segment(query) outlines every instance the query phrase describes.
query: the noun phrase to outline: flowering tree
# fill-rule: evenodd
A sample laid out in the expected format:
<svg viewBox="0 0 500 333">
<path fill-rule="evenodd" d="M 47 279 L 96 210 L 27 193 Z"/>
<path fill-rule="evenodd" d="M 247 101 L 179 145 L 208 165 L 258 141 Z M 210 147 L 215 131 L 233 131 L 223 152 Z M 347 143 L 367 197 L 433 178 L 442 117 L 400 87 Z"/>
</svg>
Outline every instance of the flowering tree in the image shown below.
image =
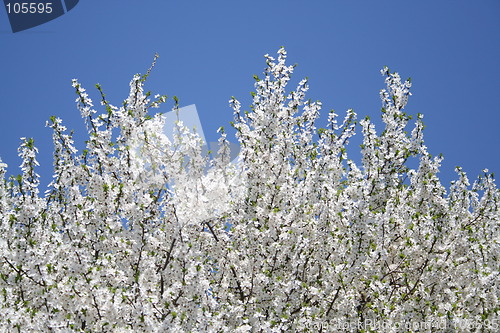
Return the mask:
<svg viewBox="0 0 500 333">
<path fill-rule="evenodd" d="M 387 88 L 381 92 L 384 129 L 379 135 L 368 117 L 360 121 L 363 137 L 361 165 L 348 159 L 346 145 L 355 132 L 356 114 L 350 109 L 340 125 L 332 111 L 325 130 L 314 127 L 322 104 L 305 100 L 307 81 L 303 79 L 294 91 L 285 91 L 294 67 L 285 65 L 286 51 L 280 48 L 277 59 L 267 56 L 267 67 L 261 80 L 257 76 L 251 111 L 242 113 L 237 99 L 230 100 L 235 113 L 234 125 L 241 148 L 239 164 L 230 164 L 228 143 L 222 127 L 217 156 L 212 161 L 201 153 L 202 140 L 179 122 L 173 143 L 162 132 L 162 116 L 147 113 L 167 100 L 165 96 L 152 97 L 142 89 L 148 75 L 136 75 L 130 83 L 130 95 L 120 108 L 110 104 L 99 86 L 105 113 L 97 114 L 87 93 L 75 79 L 77 103 L 89 133 L 85 151 L 78 153 L 60 118 L 52 117 L 48 125 L 52 128 L 54 145 L 54 178 L 45 194 L 40 196 L 35 146 L 32 139 L 23 139 L 20 149 L 22 175 L 5 180 L 5 164 L 0 165 L 0 277 L 0 326 L 2 331 L 159 332 L 227 332 L 434 331 L 495 331 L 498 318 L 498 302 L 500 193 L 488 171 L 471 185 L 463 170 L 457 168 L 458 178 L 447 191 L 437 178 L 441 157 L 431 158 L 423 141 L 422 115 L 418 116 L 410 135 L 404 131 L 411 117 L 404 112 L 411 84 L 386 68 L 382 70 Z M 419 159 L 418 168 L 409 168 L 408 159 Z"/>
</svg>

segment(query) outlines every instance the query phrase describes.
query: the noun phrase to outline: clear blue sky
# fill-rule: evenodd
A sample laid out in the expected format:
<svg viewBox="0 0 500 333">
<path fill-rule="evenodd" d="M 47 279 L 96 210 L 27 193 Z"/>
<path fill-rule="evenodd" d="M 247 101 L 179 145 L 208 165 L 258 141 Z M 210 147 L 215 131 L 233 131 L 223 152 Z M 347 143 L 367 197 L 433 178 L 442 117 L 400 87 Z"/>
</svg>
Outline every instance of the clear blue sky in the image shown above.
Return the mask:
<svg viewBox="0 0 500 333">
<path fill-rule="evenodd" d="M 100 83 L 113 104 L 120 105 L 128 92 L 128 84 L 134 73 L 145 73 L 157 51 L 161 56 L 147 86 L 152 92 L 178 96 L 182 105 L 196 104 L 207 140 L 215 142 L 219 125 L 228 127 L 233 116 L 227 102 L 232 95 L 239 98 L 247 110 L 253 88 L 252 74 L 260 74 L 265 67 L 264 54 L 274 54 L 281 45 L 287 48 L 290 64 L 298 63 L 294 84 L 307 75 L 310 80 L 310 99 L 323 101 L 325 115 L 332 108 L 343 118 L 347 108 L 353 108 L 361 118 L 367 115 L 378 122 L 380 113 L 379 90 L 385 86 L 379 71 L 385 65 L 405 77 L 412 77 L 413 94 L 406 112 L 412 114 L 423 113 L 426 126 L 425 141 L 432 155 L 445 154 L 440 176 L 446 186 L 455 177 L 453 168 L 460 164 L 472 179 L 486 167 L 500 176 L 500 83 L 500 0 L 383 1 L 296 1 L 292 0 L 256 1 L 185 1 L 147 0 L 139 1 L 82 1 L 70 12 L 45 24 L 23 32 L 12 33 L 3 6 L 0 10 L 1 79 L 0 84 L 0 158 L 9 165 L 8 174 L 18 174 L 17 148 L 21 137 L 33 137 L 40 151 L 39 159 L 43 185 L 50 181 L 52 162 L 51 132 L 44 123 L 52 114 L 61 117 L 69 128 L 75 130 L 79 148 L 83 146 L 84 127 L 74 103 L 75 95 L 70 79 L 78 78 L 97 103 L 98 97 L 93 84 Z M 348 151 L 358 150 L 361 136 L 359 132 Z"/>
</svg>

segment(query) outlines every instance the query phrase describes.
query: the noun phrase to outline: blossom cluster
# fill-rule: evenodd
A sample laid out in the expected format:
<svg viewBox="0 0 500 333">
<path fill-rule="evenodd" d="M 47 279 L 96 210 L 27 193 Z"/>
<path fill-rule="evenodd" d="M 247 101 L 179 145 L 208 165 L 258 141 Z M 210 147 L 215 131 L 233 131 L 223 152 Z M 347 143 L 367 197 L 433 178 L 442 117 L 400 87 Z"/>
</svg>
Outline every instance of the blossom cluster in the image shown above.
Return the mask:
<svg viewBox="0 0 500 333">
<path fill-rule="evenodd" d="M 458 331 L 495 331 L 499 309 L 499 245 L 500 193 L 487 169 L 472 185 L 464 171 L 457 167 L 458 178 L 447 190 L 438 179 L 441 157 L 432 157 L 424 144 L 422 115 L 418 115 L 411 132 L 406 131 L 412 117 L 404 112 L 412 84 L 386 68 L 382 70 L 387 88 L 381 91 L 383 130 L 379 135 L 369 117 L 359 121 L 363 138 L 361 163 L 349 159 L 347 145 L 358 125 L 356 113 L 350 109 L 341 121 L 330 111 L 327 128 L 316 128 L 322 104 L 306 100 L 307 80 L 301 80 L 295 90 L 286 90 L 295 67 L 286 65 L 286 51 L 281 47 L 276 58 L 266 55 L 267 67 L 262 78 L 257 77 L 251 110 L 243 112 L 237 99 L 230 99 L 240 151 L 238 164 L 230 164 L 229 144 L 221 127 L 218 152 L 212 161 L 203 153 L 201 137 L 178 122 L 173 141 L 163 133 L 163 117 L 148 114 L 167 100 L 166 96 L 153 96 L 143 90 L 148 74 L 133 76 L 129 96 L 119 108 L 108 101 L 98 85 L 104 112 L 100 115 L 80 82 L 73 80 L 77 104 L 89 132 L 85 150 L 79 152 L 61 119 L 53 116 L 47 124 L 53 130 L 54 152 L 54 175 L 46 193 L 40 194 L 34 140 L 24 138 L 19 150 L 22 174 L 6 179 L 5 163 L 0 165 L 0 331 L 27 332 L 321 332 L 340 324 L 378 332 L 366 323 L 385 323 L 384 332 L 421 331 L 415 323 L 436 323 L 428 331 L 444 331 L 451 326 Z M 474 322 L 473 327 L 452 326 L 456 322 Z M 417 168 L 410 168 L 411 160 L 418 160 Z"/>
</svg>

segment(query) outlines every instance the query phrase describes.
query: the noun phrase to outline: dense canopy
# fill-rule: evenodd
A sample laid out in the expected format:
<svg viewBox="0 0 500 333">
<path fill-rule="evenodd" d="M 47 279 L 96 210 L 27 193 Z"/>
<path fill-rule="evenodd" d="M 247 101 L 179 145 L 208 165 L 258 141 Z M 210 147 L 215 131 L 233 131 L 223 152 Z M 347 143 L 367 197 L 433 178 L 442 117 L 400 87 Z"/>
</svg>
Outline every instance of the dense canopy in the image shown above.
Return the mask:
<svg viewBox="0 0 500 333">
<path fill-rule="evenodd" d="M 262 78 L 257 77 L 251 110 L 243 113 L 236 98 L 231 99 L 240 151 L 239 163 L 230 163 L 229 145 L 222 127 L 217 155 L 212 160 L 202 154 L 202 141 L 196 133 L 178 123 L 176 139 L 172 143 L 162 131 L 163 117 L 148 113 L 166 100 L 166 96 L 151 96 L 142 89 L 148 75 L 136 75 L 130 83 L 130 95 L 120 108 L 109 103 L 101 89 L 103 113 L 98 114 L 84 88 L 75 80 L 78 107 L 87 126 L 88 138 L 85 151 L 78 152 L 61 119 L 53 116 L 48 124 L 54 132 L 54 177 L 46 193 L 40 194 L 34 140 L 25 139 L 19 149 L 23 174 L 6 180 L 4 163 L 0 168 L 0 247 L 0 327 L 1 331 L 100 332 L 303 332 L 360 331 L 407 332 L 426 331 L 496 331 L 498 322 L 498 302 L 500 193 L 487 169 L 472 185 L 463 170 L 457 168 L 457 179 L 448 190 L 437 177 L 442 157 L 431 157 L 424 145 L 422 115 L 411 125 L 411 117 L 404 112 L 412 85 L 384 67 L 386 89 L 381 90 L 383 130 L 379 135 L 369 117 L 359 121 L 363 138 L 361 163 L 349 159 L 346 146 L 358 126 L 356 113 L 350 109 L 342 122 L 332 110 L 326 128 L 315 128 L 322 104 L 306 100 L 307 80 L 302 80 L 295 90 L 286 90 L 294 67 L 286 65 L 286 52 L 282 47 L 276 58 L 266 55 L 267 67 Z M 410 158 L 417 161 L 415 169 L 410 167 Z"/>
</svg>

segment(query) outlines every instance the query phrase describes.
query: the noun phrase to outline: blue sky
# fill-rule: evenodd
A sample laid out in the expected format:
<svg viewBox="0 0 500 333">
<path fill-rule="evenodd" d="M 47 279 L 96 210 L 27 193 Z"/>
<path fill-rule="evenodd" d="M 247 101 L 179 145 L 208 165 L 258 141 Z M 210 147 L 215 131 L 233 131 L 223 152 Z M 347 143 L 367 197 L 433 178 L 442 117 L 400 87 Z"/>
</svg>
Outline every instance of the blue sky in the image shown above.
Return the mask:
<svg viewBox="0 0 500 333">
<path fill-rule="evenodd" d="M 218 126 L 228 127 L 233 117 L 227 101 L 235 95 L 248 110 L 254 74 L 260 74 L 265 67 L 264 54 L 275 54 L 280 46 L 287 48 L 290 64 L 298 63 L 291 88 L 303 77 L 309 77 L 311 100 L 322 100 L 324 115 L 332 108 L 343 118 L 347 108 L 353 108 L 361 119 L 367 114 L 379 124 L 381 105 L 378 92 L 385 86 L 379 70 L 385 65 L 413 81 L 412 95 L 406 112 L 412 114 L 423 113 L 426 126 L 424 139 L 432 155 L 444 154 L 440 177 L 446 186 L 455 178 L 454 167 L 459 165 L 474 179 L 484 167 L 500 175 L 500 91 L 500 0 L 388 1 L 299 1 L 295 0 L 255 1 L 177 1 L 159 0 L 125 1 L 112 0 L 104 1 L 82 1 L 70 12 L 42 26 L 12 34 L 4 8 L 0 8 L 1 81 L 0 86 L 0 158 L 9 165 L 8 174 L 18 174 L 20 161 L 16 155 L 20 137 L 33 137 L 40 152 L 39 159 L 43 185 L 50 181 L 52 162 L 51 130 L 44 125 L 51 115 L 60 116 L 69 128 L 75 130 L 79 148 L 83 146 L 85 129 L 74 102 L 76 96 L 70 80 L 77 77 L 97 103 L 98 95 L 93 85 L 100 83 L 112 103 L 118 105 L 127 97 L 129 81 L 135 73 L 144 73 L 149 67 L 156 51 L 161 55 L 146 88 L 154 92 L 179 97 L 181 106 L 196 104 L 207 141 L 216 141 Z M 361 138 L 359 129 L 356 139 L 351 141 L 348 151 L 357 151 Z M 167 112 L 172 105 L 171 100 L 162 111 Z"/>
</svg>

